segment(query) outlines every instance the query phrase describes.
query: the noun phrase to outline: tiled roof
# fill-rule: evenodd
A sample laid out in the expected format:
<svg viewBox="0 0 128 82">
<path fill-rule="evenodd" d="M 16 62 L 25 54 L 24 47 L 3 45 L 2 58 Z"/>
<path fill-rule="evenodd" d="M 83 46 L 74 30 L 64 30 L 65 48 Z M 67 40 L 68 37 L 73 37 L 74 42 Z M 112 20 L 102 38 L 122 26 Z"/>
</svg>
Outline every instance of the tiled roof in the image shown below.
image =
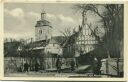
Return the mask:
<svg viewBox="0 0 128 82">
<path fill-rule="evenodd" d="M 49 40 L 48 41 L 44 40 L 40 40 L 42 41 L 36 41 L 29 44 L 31 47 L 32 48 L 40 47 L 44 47 L 48 44 Z"/>
<path fill-rule="evenodd" d="M 50 22 L 46 20 L 39 20 L 39 22 L 38 20 L 35 26 L 35 27 L 39 27 L 46 26 L 52 27 L 50 24 Z"/>
<path fill-rule="evenodd" d="M 37 48 L 40 47 L 38 48 L 43 47 L 47 47 L 45 46 L 49 44 L 49 43 L 53 44 L 57 44 L 61 45 L 63 43 L 64 39 L 64 37 L 62 36 L 55 36 L 51 38 L 52 39 L 46 40 L 36 41 L 32 43 L 28 44 L 31 45 L 31 48 Z"/>
<path fill-rule="evenodd" d="M 55 43 L 59 44 L 63 43 L 63 42 L 65 38 L 62 36 L 55 36 L 53 37 L 52 37 L 49 43 Z"/>
</svg>

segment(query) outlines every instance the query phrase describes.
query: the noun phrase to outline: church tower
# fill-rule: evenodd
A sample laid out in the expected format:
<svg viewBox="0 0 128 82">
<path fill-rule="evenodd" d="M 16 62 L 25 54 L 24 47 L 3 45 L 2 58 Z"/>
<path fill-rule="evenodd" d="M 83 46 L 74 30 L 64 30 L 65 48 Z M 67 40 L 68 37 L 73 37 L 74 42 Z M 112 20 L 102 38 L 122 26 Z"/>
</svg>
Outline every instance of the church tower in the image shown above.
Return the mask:
<svg viewBox="0 0 128 82">
<path fill-rule="evenodd" d="M 41 14 L 41 19 L 38 21 L 37 22 L 35 26 L 35 40 L 38 41 L 47 40 L 51 38 L 52 28 L 51 23 L 50 22 L 46 20 L 46 14 L 44 10 Z"/>
</svg>

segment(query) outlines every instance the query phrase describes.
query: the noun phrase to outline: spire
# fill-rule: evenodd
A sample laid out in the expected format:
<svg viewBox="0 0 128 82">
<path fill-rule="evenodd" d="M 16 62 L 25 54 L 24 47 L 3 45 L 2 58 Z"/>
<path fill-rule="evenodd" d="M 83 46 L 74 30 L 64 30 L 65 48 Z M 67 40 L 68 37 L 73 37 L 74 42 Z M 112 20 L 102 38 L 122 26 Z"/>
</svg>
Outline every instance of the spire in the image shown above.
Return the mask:
<svg viewBox="0 0 128 82">
<path fill-rule="evenodd" d="M 46 12 L 43 10 L 41 13 L 41 20 L 44 20 L 46 17 Z"/>
<path fill-rule="evenodd" d="M 82 26 L 84 26 L 87 22 L 87 16 L 86 15 L 87 11 L 83 11 L 82 14 Z"/>
</svg>

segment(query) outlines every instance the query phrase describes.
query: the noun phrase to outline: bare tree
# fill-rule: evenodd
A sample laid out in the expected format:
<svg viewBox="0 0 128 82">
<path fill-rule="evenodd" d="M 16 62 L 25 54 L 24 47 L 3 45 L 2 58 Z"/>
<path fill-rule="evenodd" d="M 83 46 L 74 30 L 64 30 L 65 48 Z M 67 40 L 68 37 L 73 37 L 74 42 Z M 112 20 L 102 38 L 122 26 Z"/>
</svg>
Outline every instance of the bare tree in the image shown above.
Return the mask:
<svg viewBox="0 0 128 82">
<path fill-rule="evenodd" d="M 77 8 L 77 10 L 81 10 L 81 13 L 84 20 L 84 17 L 88 11 L 90 11 L 97 15 L 101 18 L 100 22 L 102 22 L 104 24 L 105 34 L 103 38 L 101 39 L 104 41 L 101 41 L 100 37 L 96 34 L 96 30 L 94 31 L 95 30 L 91 30 L 93 34 L 99 42 L 100 43 L 104 43 L 104 47 L 109 48 L 107 49 L 109 52 L 110 47 L 111 48 L 113 47 L 111 46 L 120 47 L 120 42 L 122 42 L 123 38 L 122 40 L 123 36 L 123 28 L 122 30 L 123 26 L 123 6 L 118 4 L 113 4 L 115 5 L 111 4 L 97 5 L 91 4 L 79 4 L 74 6 L 76 7 L 74 8 Z M 105 8 L 104 9 L 102 13 L 99 12 L 99 8 L 101 7 Z M 119 43 L 114 41 L 117 41 L 118 39 Z M 120 50 L 116 50 L 114 51 L 118 51 Z M 115 45 L 113 44 L 114 42 L 115 44 Z M 97 29 L 99 28 L 94 28 Z M 90 25 L 89 26 L 90 28 Z"/>
<path fill-rule="evenodd" d="M 63 29 L 65 30 L 60 30 L 60 33 L 62 33 L 62 35 L 66 38 L 70 37 L 72 34 L 74 29 L 73 29 L 70 27 L 66 28 Z"/>
<path fill-rule="evenodd" d="M 105 31 L 105 33 L 104 37 L 100 38 L 97 34 L 98 30 L 97 30 L 98 28 L 93 29 L 91 28 L 91 24 L 88 24 L 89 28 L 91 29 L 92 33 L 96 38 L 96 39 L 99 43 L 100 47 L 104 48 L 108 54 L 109 55 L 117 57 L 118 61 L 117 59 L 117 64 L 118 76 L 119 74 L 119 59 L 120 55 L 124 54 L 122 53 L 123 43 L 123 5 L 121 4 L 105 4 L 101 5 L 100 3 L 100 5 L 90 4 L 78 4 L 74 6 L 76 8 L 74 9 L 80 10 L 82 15 L 83 21 L 84 23 L 84 18 L 88 11 L 89 11 L 95 14 L 101 18 L 100 22 L 103 23 Z M 102 13 L 98 9 L 102 7 L 104 9 Z"/>
<path fill-rule="evenodd" d="M 63 28 L 65 29 L 60 31 L 60 33 L 64 36 L 65 40 L 64 38 L 62 42 L 65 43 L 73 33 L 75 30 L 75 28 L 68 27 L 70 28 Z"/>
</svg>

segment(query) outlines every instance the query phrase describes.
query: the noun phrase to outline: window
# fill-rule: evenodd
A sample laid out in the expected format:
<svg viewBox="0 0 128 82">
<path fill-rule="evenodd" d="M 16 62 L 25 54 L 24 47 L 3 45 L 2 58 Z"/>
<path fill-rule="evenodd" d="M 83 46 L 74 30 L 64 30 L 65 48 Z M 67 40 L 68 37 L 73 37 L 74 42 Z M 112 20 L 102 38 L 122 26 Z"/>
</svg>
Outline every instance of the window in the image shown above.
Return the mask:
<svg viewBox="0 0 128 82">
<path fill-rule="evenodd" d="M 39 34 L 42 34 L 42 30 L 39 30 Z"/>
<path fill-rule="evenodd" d="M 40 30 L 40 34 L 42 34 L 42 30 Z"/>
<path fill-rule="evenodd" d="M 40 32 L 42 35 L 42 30 Z"/>
</svg>

